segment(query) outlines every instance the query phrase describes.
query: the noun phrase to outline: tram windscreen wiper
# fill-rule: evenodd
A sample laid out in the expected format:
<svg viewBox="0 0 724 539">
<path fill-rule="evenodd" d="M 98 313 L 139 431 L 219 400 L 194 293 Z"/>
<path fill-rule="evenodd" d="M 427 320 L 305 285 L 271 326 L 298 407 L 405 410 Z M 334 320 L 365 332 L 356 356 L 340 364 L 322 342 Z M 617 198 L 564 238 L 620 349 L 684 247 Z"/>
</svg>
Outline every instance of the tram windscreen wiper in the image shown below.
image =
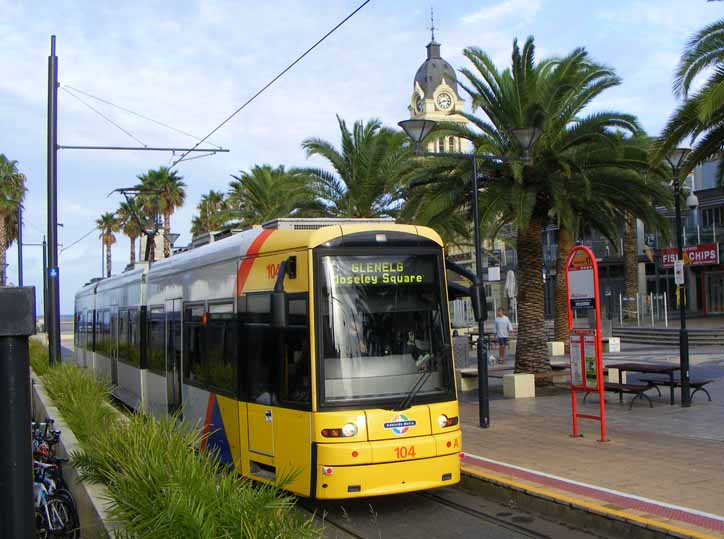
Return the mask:
<svg viewBox="0 0 724 539">
<path fill-rule="evenodd" d="M 411 389 L 395 410 L 398 411 L 404 410 L 409 407 L 410 404 L 419 391 L 420 391 L 427 381 L 432 374 L 429 370 L 420 375 Z"/>
</svg>

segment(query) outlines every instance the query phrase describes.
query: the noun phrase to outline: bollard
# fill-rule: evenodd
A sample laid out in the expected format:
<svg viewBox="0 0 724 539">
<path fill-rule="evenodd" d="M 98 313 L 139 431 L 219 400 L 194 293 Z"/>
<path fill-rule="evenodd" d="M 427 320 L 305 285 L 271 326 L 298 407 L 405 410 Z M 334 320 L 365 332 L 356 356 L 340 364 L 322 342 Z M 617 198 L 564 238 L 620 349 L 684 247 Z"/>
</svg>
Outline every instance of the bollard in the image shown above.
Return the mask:
<svg viewBox="0 0 724 539">
<path fill-rule="evenodd" d="M 35 287 L 18 288 L 0 288 L 0 433 L 0 464 L 0 504 L 3 509 L 0 513 L 0 528 L 4 536 L 16 539 L 30 539 L 34 537 L 34 520 L 31 431 L 29 359 L 28 337 L 35 332 Z"/>
</svg>

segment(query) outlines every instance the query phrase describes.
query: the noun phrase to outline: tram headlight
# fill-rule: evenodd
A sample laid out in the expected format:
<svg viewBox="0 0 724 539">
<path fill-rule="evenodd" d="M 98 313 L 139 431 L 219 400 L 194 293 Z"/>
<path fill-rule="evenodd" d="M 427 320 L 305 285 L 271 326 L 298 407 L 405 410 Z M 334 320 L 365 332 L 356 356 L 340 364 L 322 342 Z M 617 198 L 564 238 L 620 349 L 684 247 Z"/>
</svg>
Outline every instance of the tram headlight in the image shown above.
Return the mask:
<svg viewBox="0 0 724 539">
<path fill-rule="evenodd" d="M 457 425 L 458 423 L 458 416 L 451 417 L 441 414 L 438 418 L 438 424 L 440 428 L 444 428 Z"/>
<path fill-rule="evenodd" d="M 344 437 L 352 437 L 356 435 L 358 431 L 357 425 L 353 423 L 346 423 L 342 428 L 342 433 Z"/>
</svg>

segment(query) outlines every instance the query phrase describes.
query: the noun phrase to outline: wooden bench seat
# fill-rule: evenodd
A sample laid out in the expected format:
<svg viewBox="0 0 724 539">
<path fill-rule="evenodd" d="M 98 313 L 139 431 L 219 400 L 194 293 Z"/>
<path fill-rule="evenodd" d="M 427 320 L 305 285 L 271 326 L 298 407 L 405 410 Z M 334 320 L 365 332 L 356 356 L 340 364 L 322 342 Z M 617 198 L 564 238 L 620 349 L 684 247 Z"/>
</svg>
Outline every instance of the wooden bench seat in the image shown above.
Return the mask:
<svg viewBox="0 0 724 539">
<path fill-rule="evenodd" d="M 652 385 L 621 384 L 609 382 L 604 383 L 604 391 L 609 392 L 633 394 L 635 395 L 631 400 L 629 404 L 629 409 L 631 409 L 635 400 L 646 398 L 651 408 L 653 408 L 653 404 L 650 398 L 646 395 L 645 391 L 651 389 Z M 583 402 L 585 403 L 587 398 L 590 393 L 594 393 L 597 391 L 591 391 L 586 393 Z"/>
<path fill-rule="evenodd" d="M 661 397 L 661 393 L 657 386 L 662 386 L 680 388 L 681 386 L 681 380 L 677 379 L 673 380 L 673 384 L 669 378 L 645 377 L 638 379 L 642 382 L 649 384 L 649 387 L 655 388 Z M 699 391 L 704 392 L 707 396 L 709 401 L 712 401 L 711 396 L 707 389 L 704 386 L 715 381 L 711 379 L 689 379 L 689 387 L 694 389 L 690 396 L 690 400 Z"/>
</svg>

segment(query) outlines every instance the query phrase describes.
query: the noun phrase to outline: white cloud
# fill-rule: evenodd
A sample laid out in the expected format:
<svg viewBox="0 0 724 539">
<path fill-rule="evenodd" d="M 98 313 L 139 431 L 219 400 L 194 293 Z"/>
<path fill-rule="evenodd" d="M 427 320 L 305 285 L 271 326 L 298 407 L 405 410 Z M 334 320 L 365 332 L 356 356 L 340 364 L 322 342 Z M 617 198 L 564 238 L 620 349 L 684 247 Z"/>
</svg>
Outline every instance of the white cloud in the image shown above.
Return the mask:
<svg viewBox="0 0 724 539">
<path fill-rule="evenodd" d="M 474 24 L 483 23 L 492 28 L 496 25 L 503 24 L 529 22 L 535 18 L 543 5 L 543 0 L 505 0 L 505 1 L 484 7 L 471 14 L 462 17 L 462 22 L 469 24 Z"/>
</svg>

